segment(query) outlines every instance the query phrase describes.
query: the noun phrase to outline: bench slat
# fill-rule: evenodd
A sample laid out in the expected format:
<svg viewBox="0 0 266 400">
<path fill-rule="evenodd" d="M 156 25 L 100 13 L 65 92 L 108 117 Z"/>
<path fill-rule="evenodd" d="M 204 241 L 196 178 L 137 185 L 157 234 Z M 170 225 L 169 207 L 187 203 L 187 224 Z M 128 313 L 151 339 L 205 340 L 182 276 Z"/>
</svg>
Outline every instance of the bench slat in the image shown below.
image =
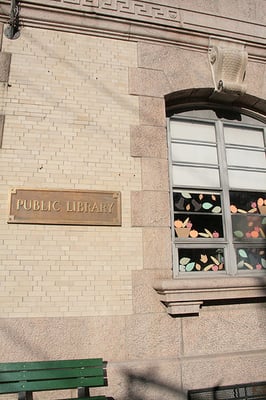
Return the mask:
<svg viewBox="0 0 266 400">
<path fill-rule="evenodd" d="M 90 397 L 89 400 L 106 400 L 106 396 L 92 396 L 94 397 Z"/>
<path fill-rule="evenodd" d="M 97 358 L 93 359 L 89 359 L 69 360 L 42 361 L 22 362 L 0 363 L 0 372 L 16 371 L 27 370 L 37 370 L 41 369 L 60 368 L 86 367 L 95 367 L 99 366 L 103 367 L 103 362 L 102 358 Z"/>
<path fill-rule="evenodd" d="M 1 373 L 0 380 L 2 382 L 27 381 L 41 380 L 50 379 L 69 378 L 82 377 L 104 377 L 104 369 L 97 367 L 93 368 L 89 367 L 80 367 L 78 368 L 51 369 L 49 370 L 36 370 L 13 372 L 5 372 Z"/>
<path fill-rule="evenodd" d="M 32 392 L 39 391 L 68 389 L 82 387 L 94 387 L 105 386 L 105 381 L 104 377 L 89 377 L 87 378 L 77 378 L 63 379 L 59 379 L 44 381 L 41 380 L 37 381 L 28 381 L 14 382 L 4 383 L 0 385 L 0 394 L 9 393 L 15 393 L 27 391 Z"/>
<path fill-rule="evenodd" d="M 106 400 L 106 396 L 94 396 L 90 397 L 74 398 L 60 399 L 63 400 Z"/>
</svg>

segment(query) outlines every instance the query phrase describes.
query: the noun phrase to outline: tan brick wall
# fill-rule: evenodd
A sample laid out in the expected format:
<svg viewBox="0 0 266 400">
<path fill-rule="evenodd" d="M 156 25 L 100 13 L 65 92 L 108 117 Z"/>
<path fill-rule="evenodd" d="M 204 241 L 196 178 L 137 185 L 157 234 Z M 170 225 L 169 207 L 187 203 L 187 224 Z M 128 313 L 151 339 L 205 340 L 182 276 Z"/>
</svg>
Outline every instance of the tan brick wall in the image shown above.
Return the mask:
<svg viewBox="0 0 266 400">
<path fill-rule="evenodd" d="M 130 125 L 138 125 L 138 97 L 128 95 L 128 69 L 137 65 L 136 43 L 27 28 L 23 28 L 20 38 L 13 41 L 3 38 L 2 50 L 12 54 L 9 82 L 2 90 L 3 108 L 5 123 L 2 148 L 0 152 L 0 169 L 3 176 L 0 185 L 0 240 L 1 280 L 4 284 L 1 290 L 1 316 L 71 316 L 128 314 L 132 312 L 132 295 L 131 272 L 142 268 L 142 240 L 140 228 L 131 229 L 130 202 L 130 192 L 141 188 L 140 159 L 130 157 Z M 45 225 L 8 225 L 8 194 L 11 187 L 104 190 L 122 191 L 122 227 L 53 226 Z"/>
</svg>

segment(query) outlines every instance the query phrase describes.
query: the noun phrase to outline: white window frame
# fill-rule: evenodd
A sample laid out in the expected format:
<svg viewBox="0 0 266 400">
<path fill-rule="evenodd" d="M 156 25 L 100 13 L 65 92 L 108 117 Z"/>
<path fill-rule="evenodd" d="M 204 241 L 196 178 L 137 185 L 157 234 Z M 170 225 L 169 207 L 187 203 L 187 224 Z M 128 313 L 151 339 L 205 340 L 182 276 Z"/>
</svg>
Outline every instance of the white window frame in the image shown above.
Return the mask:
<svg viewBox="0 0 266 400">
<path fill-rule="evenodd" d="M 171 192 L 170 196 L 171 206 L 172 235 L 173 253 L 173 278 L 185 277 L 196 277 L 224 275 L 241 275 L 262 274 L 266 271 L 237 270 L 236 253 L 234 243 L 231 214 L 229 213 L 230 208 L 229 191 L 240 191 L 244 188 L 230 187 L 228 179 L 228 174 L 220 173 L 222 171 L 228 171 L 225 154 L 226 148 L 230 147 L 225 145 L 223 127 L 237 127 L 241 129 L 247 128 L 252 129 L 264 130 L 264 145 L 266 141 L 266 133 L 265 126 L 254 118 L 244 117 L 244 121 L 222 120 L 215 116 L 215 112 L 211 110 L 202 110 L 200 111 L 183 113 L 172 115 L 167 121 L 169 158 L 169 171 L 171 186 Z M 178 186 L 173 186 L 173 178 L 172 169 L 173 163 L 172 159 L 171 144 L 175 141 L 171 139 L 171 124 L 174 120 L 187 122 L 212 124 L 215 128 L 220 185 L 216 187 L 194 187 L 184 185 Z M 176 239 L 174 231 L 174 215 L 173 192 L 183 190 L 193 192 L 206 191 L 211 193 L 215 192 L 219 192 L 221 196 L 222 207 L 225 212 L 222 216 L 223 220 L 224 238 L 215 239 L 211 244 L 210 240 L 196 239 L 189 238 L 187 239 Z M 220 247 L 224 249 L 225 263 L 225 270 L 214 272 L 190 271 L 192 272 L 179 272 L 178 259 L 178 249 L 186 248 L 189 246 L 196 248 L 200 248 L 204 247 L 209 248 Z M 212 118 L 206 118 L 204 114 L 211 112 Z M 262 191 L 266 191 L 266 187 L 259 189 Z M 249 189 L 254 192 L 258 189 Z M 204 116 L 198 116 L 199 113 Z M 245 146 L 246 149 L 251 146 Z M 191 167 L 190 163 L 186 164 Z"/>
</svg>

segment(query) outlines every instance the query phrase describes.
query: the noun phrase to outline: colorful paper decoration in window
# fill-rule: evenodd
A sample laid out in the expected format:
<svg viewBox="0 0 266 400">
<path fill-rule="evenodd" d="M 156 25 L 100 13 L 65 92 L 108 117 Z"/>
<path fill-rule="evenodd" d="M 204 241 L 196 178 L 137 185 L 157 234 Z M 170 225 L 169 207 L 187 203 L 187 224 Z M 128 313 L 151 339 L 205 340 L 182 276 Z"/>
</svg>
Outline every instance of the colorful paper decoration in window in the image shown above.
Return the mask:
<svg viewBox="0 0 266 400">
<path fill-rule="evenodd" d="M 237 261 L 237 267 L 241 270 L 259 270 L 266 269 L 265 249 L 266 227 L 266 195 L 262 192 L 248 192 L 230 191 L 230 207 L 232 222 L 234 241 L 236 249 Z M 240 247 L 240 243 L 245 243 L 244 247 Z M 260 247 L 256 246 L 261 243 Z M 257 245 L 253 246 L 255 242 Z"/>
<path fill-rule="evenodd" d="M 205 271 L 222 271 L 225 269 L 224 254 L 224 248 L 226 244 L 224 236 L 223 223 L 223 213 L 220 193 L 185 191 L 174 191 L 173 195 L 174 213 L 174 224 L 175 236 L 177 243 L 183 243 L 182 246 L 178 246 L 178 263 L 180 272 Z M 231 215 L 234 246 L 236 254 L 237 266 L 238 270 L 259 270 L 266 269 L 265 247 L 266 229 L 266 194 L 262 192 L 230 191 L 230 209 L 226 213 Z M 192 246 L 188 248 L 183 245 L 191 241 Z M 199 246 L 195 243 L 204 243 L 206 246 Z"/>
<path fill-rule="evenodd" d="M 224 253 L 223 249 L 179 249 L 179 272 L 203 271 L 205 272 L 210 271 L 214 272 L 224 270 Z"/>
<path fill-rule="evenodd" d="M 223 232 L 222 215 L 222 211 L 220 195 L 216 193 L 183 192 L 174 192 L 173 196 L 174 198 L 174 224 L 176 237 L 181 238 L 214 238 L 216 239 L 224 236 Z"/>
</svg>

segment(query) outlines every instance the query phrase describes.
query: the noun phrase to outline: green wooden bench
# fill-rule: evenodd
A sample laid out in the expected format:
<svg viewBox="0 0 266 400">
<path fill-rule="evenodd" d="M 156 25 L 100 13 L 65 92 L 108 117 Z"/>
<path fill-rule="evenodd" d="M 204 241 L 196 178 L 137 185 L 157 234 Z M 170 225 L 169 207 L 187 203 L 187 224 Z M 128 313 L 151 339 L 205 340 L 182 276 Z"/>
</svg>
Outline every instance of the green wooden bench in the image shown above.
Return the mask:
<svg viewBox="0 0 266 400">
<path fill-rule="evenodd" d="M 24 362 L 0 363 L 0 394 L 17 393 L 19 400 L 33 400 L 33 392 L 42 391 L 73 389 L 77 388 L 77 399 L 105 400 L 106 396 L 98 396 L 90 397 L 89 389 L 93 387 L 107 386 L 106 371 L 105 365 L 100 357 L 95 359 L 64 360 L 33 362 Z"/>
</svg>

